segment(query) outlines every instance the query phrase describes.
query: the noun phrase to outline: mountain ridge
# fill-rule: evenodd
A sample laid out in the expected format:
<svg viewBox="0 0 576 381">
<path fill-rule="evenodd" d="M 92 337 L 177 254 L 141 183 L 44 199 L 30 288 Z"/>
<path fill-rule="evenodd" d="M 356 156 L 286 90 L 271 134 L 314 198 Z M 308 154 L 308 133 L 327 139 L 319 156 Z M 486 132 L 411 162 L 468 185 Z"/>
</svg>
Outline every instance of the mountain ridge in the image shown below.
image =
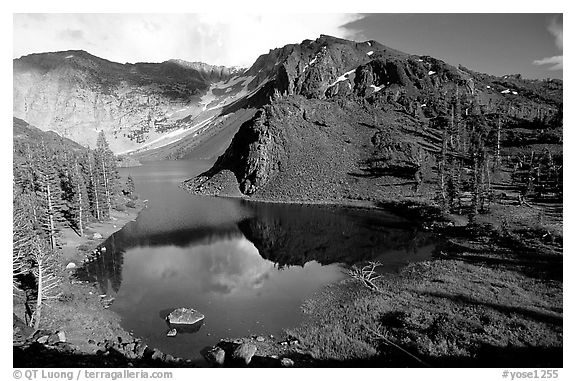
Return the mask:
<svg viewBox="0 0 576 381">
<path fill-rule="evenodd" d="M 258 199 L 290 201 L 314 201 L 382 198 L 382 189 L 389 189 L 397 199 L 412 196 L 412 179 L 422 166 L 426 167 L 423 187 L 433 193 L 436 159 L 441 149 L 442 127 L 453 114 L 467 134 L 474 134 L 472 124 L 479 123 L 490 130 L 482 139 L 492 145 L 495 138 L 494 126 L 503 121 L 505 125 L 503 142 L 507 144 L 509 137 L 530 126 L 540 126 L 539 130 L 558 127 L 562 110 L 562 81 L 526 81 L 517 76 L 497 77 L 474 72 L 463 67 L 455 67 L 432 57 L 406 54 L 372 41 L 356 42 L 321 35 L 317 40 L 288 45 L 260 56 L 246 74 L 260 79 L 268 78 L 267 83 L 255 97 L 269 98 L 252 119 L 242 125 L 229 146 L 210 170 L 184 183 L 192 193 L 218 195 L 243 195 Z M 404 179 L 405 186 L 393 186 L 400 179 Z"/>
</svg>

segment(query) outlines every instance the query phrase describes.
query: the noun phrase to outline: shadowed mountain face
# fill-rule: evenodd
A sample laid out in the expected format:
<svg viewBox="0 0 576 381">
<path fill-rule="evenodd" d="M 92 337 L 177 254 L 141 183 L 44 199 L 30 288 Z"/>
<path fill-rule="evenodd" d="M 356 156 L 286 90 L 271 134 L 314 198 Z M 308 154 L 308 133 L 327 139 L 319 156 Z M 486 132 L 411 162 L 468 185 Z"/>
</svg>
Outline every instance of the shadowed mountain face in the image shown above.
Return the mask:
<svg viewBox="0 0 576 381">
<path fill-rule="evenodd" d="M 84 147 L 69 139 L 62 137 L 53 131 L 43 131 L 18 118 L 13 117 L 13 143 L 15 148 L 28 144 L 40 144 L 43 142 L 53 148 L 64 145 L 69 149 L 76 150 L 84 150 Z"/>
<path fill-rule="evenodd" d="M 503 127 L 502 144 L 506 145 L 517 129 L 530 125 L 533 130 L 548 129 L 561 132 L 562 98 L 562 81 L 524 80 L 517 75 L 498 77 L 473 72 L 463 67 L 454 67 L 432 57 L 404 54 L 373 41 L 357 42 L 322 36 L 318 39 L 273 50 L 259 58 L 245 74 L 255 76 L 262 87 L 253 97 L 267 102 L 237 132 L 228 148 L 210 170 L 187 183 L 190 192 L 201 194 L 230 194 L 231 184 L 241 193 L 259 198 L 279 200 L 301 200 L 380 199 L 380 193 L 395 197 L 405 197 L 413 193 L 410 187 L 398 187 L 400 182 L 413 179 L 416 168 L 423 166 L 424 184 L 433 180 L 436 156 L 441 149 L 442 126 L 454 119 L 470 135 L 471 126 L 480 120 L 492 131 L 499 124 Z M 492 149 L 496 137 L 486 136 L 485 144 Z"/>
</svg>

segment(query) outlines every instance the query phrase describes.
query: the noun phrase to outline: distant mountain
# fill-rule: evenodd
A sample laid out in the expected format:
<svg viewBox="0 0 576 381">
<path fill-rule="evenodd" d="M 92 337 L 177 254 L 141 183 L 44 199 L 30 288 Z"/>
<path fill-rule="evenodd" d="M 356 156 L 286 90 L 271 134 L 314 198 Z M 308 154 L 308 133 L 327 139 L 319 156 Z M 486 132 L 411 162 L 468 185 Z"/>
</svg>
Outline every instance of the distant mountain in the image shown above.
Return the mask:
<svg viewBox="0 0 576 381">
<path fill-rule="evenodd" d="M 103 129 L 114 152 L 135 150 L 170 133 L 174 134 L 175 130 L 184 135 L 187 130 L 205 121 L 211 116 L 204 116 L 207 106 L 215 98 L 207 93 L 213 83 L 223 82 L 241 73 L 241 69 L 175 60 L 159 63 L 119 64 L 102 59 L 83 51 L 66 51 L 51 53 L 33 54 L 13 60 L 13 73 L 14 116 L 33 124 L 44 130 L 53 130 L 79 143 L 94 145 L 99 131 Z"/>
<path fill-rule="evenodd" d="M 467 140 L 450 156 L 468 156 L 467 142 L 472 142 L 475 125 L 482 129 L 482 143 L 491 150 L 495 147 L 497 125 L 502 126 L 502 143 L 505 148 L 515 144 L 530 144 L 522 137 L 530 135 L 538 140 L 542 134 L 553 143 L 561 143 L 563 82 L 558 80 L 543 81 L 524 80 L 518 75 L 498 77 L 474 72 L 463 67 L 455 67 L 432 57 L 405 54 L 374 41 L 356 42 L 323 35 L 315 41 L 309 40 L 272 50 L 259 58 L 243 75 L 252 79 L 247 88 L 251 95 L 227 107 L 252 107 L 257 110 L 251 119 L 242 124 L 229 146 L 210 170 L 185 184 L 191 192 L 202 194 L 242 194 L 264 199 L 313 201 L 320 200 L 403 198 L 412 195 L 412 183 L 416 169 L 425 166 L 424 192 L 435 192 L 432 179 L 436 174 L 436 159 L 441 149 L 443 128 L 458 129 L 458 139 Z M 458 145 L 451 137 L 450 147 Z M 385 192 L 388 197 L 378 197 Z"/>
</svg>

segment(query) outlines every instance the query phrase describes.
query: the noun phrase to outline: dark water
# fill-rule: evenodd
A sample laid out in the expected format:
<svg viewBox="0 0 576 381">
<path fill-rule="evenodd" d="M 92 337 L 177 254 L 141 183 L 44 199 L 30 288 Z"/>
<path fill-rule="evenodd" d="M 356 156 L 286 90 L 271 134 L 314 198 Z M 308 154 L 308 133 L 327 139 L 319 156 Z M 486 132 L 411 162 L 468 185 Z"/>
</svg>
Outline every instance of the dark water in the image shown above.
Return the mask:
<svg viewBox="0 0 576 381">
<path fill-rule="evenodd" d="M 120 170 L 123 176 L 132 175 L 142 199 L 148 199 L 148 207 L 141 212 L 137 219 L 109 238 L 103 245 L 107 250 L 78 272 L 81 278 L 99 283 L 102 293 L 116 298 L 111 308 L 121 316 L 123 326 L 152 346 L 177 356 L 201 360 L 200 349 L 214 344 L 222 337 L 237 337 L 255 334 L 281 334 L 283 328 L 297 326 L 302 318 L 300 307 L 302 301 L 326 285 L 344 278 L 343 267 L 367 260 L 378 260 L 384 264 L 383 271 L 396 271 L 407 263 L 428 258 L 434 246 L 430 237 L 416 230 L 406 222 L 385 212 L 343 208 L 256 203 L 233 199 L 191 196 L 177 186 L 180 182 L 208 168 L 210 163 L 186 161 L 165 161 Z M 174 339 L 166 336 L 168 327 L 163 317 L 176 307 L 192 307 L 206 316 L 203 326 L 195 333 L 179 333 Z"/>
</svg>

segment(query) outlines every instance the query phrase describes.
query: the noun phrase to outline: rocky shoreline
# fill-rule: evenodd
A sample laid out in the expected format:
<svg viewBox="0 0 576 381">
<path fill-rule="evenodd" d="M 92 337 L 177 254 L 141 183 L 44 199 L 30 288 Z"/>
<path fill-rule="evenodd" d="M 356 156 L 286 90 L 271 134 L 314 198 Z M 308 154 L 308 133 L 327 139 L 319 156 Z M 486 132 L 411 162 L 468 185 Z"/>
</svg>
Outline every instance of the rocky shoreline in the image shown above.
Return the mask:
<svg viewBox="0 0 576 381">
<path fill-rule="evenodd" d="M 289 203 L 375 209 L 383 208 L 418 222 L 425 228 L 445 235 L 448 243 L 438 250 L 434 259 L 422 264 L 411 265 L 399 275 L 387 275 L 380 284 L 388 289 L 386 295 L 405 295 L 407 290 L 415 287 L 414 280 L 434 286 L 440 282 L 439 277 L 464 273 L 470 275 L 455 282 L 453 290 L 448 288 L 445 296 L 431 297 L 430 304 L 447 303 L 453 307 L 449 298 L 458 297 L 460 290 L 478 287 L 475 273 L 484 272 L 485 285 L 509 282 L 506 287 L 519 290 L 542 303 L 527 308 L 545 317 L 543 322 L 526 320 L 522 313 L 515 312 L 524 301 L 512 299 L 505 301 L 514 317 L 526 326 L 534 325 L 554 354 L 561 352 L 562 331 L 557 328 L 562 319 L 562 301 L 548 296 L 551 290 L 562 293 L 562 280 L 540 281 L 543 286 L 534 287 L 522 264 L 526 260 L 513 250 L 507 250 L 505 256 L 498 254 L 502 247 L 502 237 L 494 220 L 483 222 L 490 226 L 486 232 L 476 231 L 472 237 L 462 238 L 465 227 L 454 218 L 443 216 L 431 205 L 423 202 L 391 202 L 383 204 L 365 200 L 344 202 L 331 201 L 293 201 Z M 422 366 L 393 352 L 381 350 L 378 337 L 352 334 L 346 331 L 343 338 L 333 338 L 331 333 L 321 331 L 321 325 L 342 331 L 341 324 L 347 324 L 350 314 L 358 303 L 381 303 L 381 295 L 371 293 L 360 284 L 348 279 L 328 287 L 302 305 L 306 315 L 306 324 L 286 332 L 286 337 L 256 336 L 240 338 L 223 338 L 212 347 L 203 349 L 202 354 L 210 365 L 220 367 L 311 367 L 338 366 Z M 198 365 L 187 359 L 179 358 L 150 347 L 120 326 L 119 317 L 107 308 L 110 298 L 100 296 L 96 285 L 74 280 L 73 269 L 68 271 L 69 288 L 59 306 L 60 314 L 44 324 L 45 329 L 34 333 L 15 317 L 14 330 L 19 339 L 14 341 L 14 366 L 27 367 L 73 366 L 100 367 L 193 367 Z M 386 316 L 399 316 L 392 325 L 393 338 L 399 342 L 411 336 L 414 343 L 405 344 L 410 352 L 434 365 L 437 361 L 435 354 L 422 349 L 431 338 L 427 330 L 412 322 L 413 317 L 408 306 L 420 299 L 397 300 L 388 296 L 385 305 L 398 307 L 393 311 L 381 311 Z M 118 215 L 101 226 L 95 226 L 91 236 L 66 246 L 63 251 L 63 265 L 88 261 L 90 256 L 98 254 L 98 247 L 111 234 L 136 217 L 139 210 L 132 210 L 120 219 Z M 543 255 L 532 253 L 542 263 L 557 268 L 563 259 L 553 244 Z M 485 264 L 494 260 L 508 260 L 513 264 L 504 270 L 485 268 Z M 506 321 L 489 307 L 484 307 L 482 312 L 507 329 Z M 424 304 L 421 311 L 432 326 L 442 313 L 428 310 Z M 457 349 L 472 356 L 477 344 L 467 343 Z M 365 343 L 360 346 L 349 344 L 342 345 L 342 354 L 334 345 L 351 339 Z M 549 355 L 543 358 L 548 365 L 557 366 L 559 362 Z M 530 209 L 525 209 L 524 220 L 531 220 Z M 265 200 L 253 200 L 260 202 L 288 203 L 287 201 Z M 483 259 L 469 264 L 472 255 Z M 336 313 L 342 321 L 328 319 Z M 330 305 L 324 302 L 335 298 L 338 302 Z M 366 318 L 359 313 L 354 321 Z M 472 248 L 467 242 L 471 238 L 475 242 Z M 515 227 L 522 226 L 518 221 L 512 221 Z M 440 364 L 450 366 L 448 359 Z M 499 214 L 510 214 L 506 209 Z M 464 265 L 465 269 L 453 270 Z M 372 312 L 368 321 L 372 324 Z"/>
<path fill-rule="evenodd" d="M 123 212 L 114 210 L 110 220 L 91 224 L 84 237 L 78 237 L 74 232 L 63 231 L 63 245 L 61 255 L 62 296 L 51 305 L 50 312 L 45 314 L 41 323 L 42 329 L 35 331 L 26 325 L 19 316 L 22 308 L 15 304 L 13 320 L 13 350 L 15 367 L 105 367 L 181 367 L 192 366 L 192 361 L 172 356 L 155 348 L 151 348 L 121 327 L 119 316 L 108 308 L 114 299 L 100 294 L 97 285 L 77 280 L 74 274 L 76 269 L 92 257 L 100 254 L 100 246 L 110 235 L 119 230 L 127 223 L 136 219 L 143 207 L 140 203 L 136 208 L 130 208 Z"/>
</svg>

